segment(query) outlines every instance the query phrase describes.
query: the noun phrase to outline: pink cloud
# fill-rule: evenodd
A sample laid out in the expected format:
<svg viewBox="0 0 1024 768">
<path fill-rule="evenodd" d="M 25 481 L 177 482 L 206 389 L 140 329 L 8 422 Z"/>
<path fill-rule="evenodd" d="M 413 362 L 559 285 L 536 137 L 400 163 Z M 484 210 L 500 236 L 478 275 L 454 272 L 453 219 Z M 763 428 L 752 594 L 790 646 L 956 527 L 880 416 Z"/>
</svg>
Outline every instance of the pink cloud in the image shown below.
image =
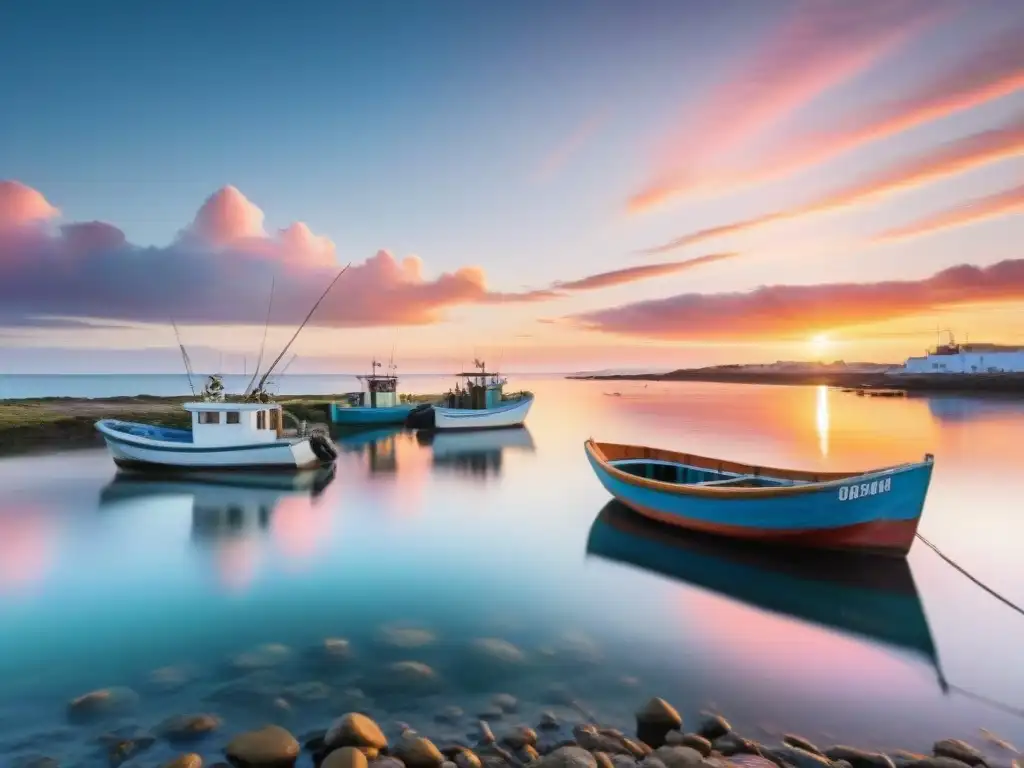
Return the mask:
<svg viewBox="0 0 1024 768">
<path fill-rule="evenodd" d="M 888 241 L 906 239 L 923 236 L 936 232 L 963 226 L 1009 214 L 1024 212 L 1024 184 L 991 195 L 967 201 L 951 208 L 923 218 L 911 223 L 882 232 L 875 239 L 879 241 Z"/>
<path fill-rule="evenodd" d="M 968 265 L 956 266 L 921 280 L 807 285 L 786 285 L 766 286 L 747 292 L 708 294 L 686 294 L 570 316 L 567 320 L 590 330 L 643 338 L 682 341 L 805 338 L 810 334 L 833 329 L 889 320 L 969 303 L 999 302 L 1024 298 L 1024 259 L 1004 261 L 984 268 Z"/>
<path fill-rule="evenodd" d="M 739 221 L 695 231 L 664 244 L 640 251 L 648 255 L 660 254 L 719 237 L 751 230 L 777 221 L 832 211 L 871 200 L 977 167 L 1024 154 L 1024 112 L 1002 128 L 986 131 L 948 142 L 910 159 L 898 163 L 861 181 L 833 191 L 800 205 Z"/>
<path fill-rule="evenodd" d="M 0 180 L 0 230 L 36 224 L 50 219 L 59 215 L 59 210 L 50 204 L 41 193 L 17 181 L 11 180 Z"/>
<path fill-rule="evenodd" d="M 628 201 L 630 212 L 640 212 L 659 205 L 691 187 L 705 171 L 708 161 L 725 157 L 830 90 L 858 76 L 901 47 L 908 39 L 939 19 L 946 6 L 933 5 L 922 13 L 921 5 L 909 0 L 881 3 L 851 3 L 844 0 L 819 0 L 798 3 L 794 13 L 780 24 L 751 54 L 740 59 L 731 77 L 711 89 L 709 96 L 686 112 L 695 115 L 659 154 L 656 165 L 664 170 Z"/>
</svg>

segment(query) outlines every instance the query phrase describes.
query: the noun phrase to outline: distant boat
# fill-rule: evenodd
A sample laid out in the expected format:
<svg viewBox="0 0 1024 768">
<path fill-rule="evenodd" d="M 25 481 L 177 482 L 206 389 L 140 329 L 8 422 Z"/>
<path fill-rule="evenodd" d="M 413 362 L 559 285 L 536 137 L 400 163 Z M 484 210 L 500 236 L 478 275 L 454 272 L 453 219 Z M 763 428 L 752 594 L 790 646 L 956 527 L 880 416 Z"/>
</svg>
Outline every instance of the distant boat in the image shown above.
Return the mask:
<svg viewBox="0 0 1024 768">
<path fill-rule="evenodd" d="M 925 659 L 935 669 L 941 688 L 946 688 L 933 638 L 908 561 L 862 554 L 792 550 L 782 551 L 662 526 L 639 517 L 618 502 L 610 501 L 591 525 L 586 552 L 685 582 L 754 607 L 890 645 Z"/>
<path fill-rule="evenodd" d="M 505 395 L 504 387 L 508 380 L 497 373 L 487 373 L 484 362 L 474 361 L 477 371 L 455 374 L 466 382 L 464 388 L 458 384 L 444 396 L 444 404 L 422 405 L 412 411 L 405 422 L 407 426 L 418 429 L 452 430 L 515 427 L 523 425 L 534 400 L 532 393 L 522 392 Z"/>
<path fill-rule="evenodd" d="M 928 453 L 923 461 L 863 472 L 818 472 L 769 468 L 644 447 L 585 441 L 585 452 L 599 480 L 612 496 L 641 515 L 682 528 L 736 538 L 813 548 L 852 550 L 905 557 L 913 542 L 932 474 L 933 456 Z"/>
<path fill-rule="evenodd" d="M 192 429 L 180 429 L 109 419 L 97 421 L 95 426 L 105 441 L 115 463 L 121 468 L 170 470 L 259 469 L 307 470 L 330 464 L 337 458 L 337 452 L 329 438 L 321 434 L 284 436 L 282 406 L 272 403 L 205 401 L 185 403 L 183 407 L 191 415 Z"/>
<path fill-rule="evenodd" d="M 362 391 L 346 394 L 343 402 L 330 404 L 331 421 L 340 426 L 402 424 L 410 412 L 416 407 L 416 403 L 403 403 L 397 391 L 398 379 L 393 367 L 388 374 L 377 375 L 376 370 L 382 364 L 373 359 L 372 364 L 373 373 L 366 376 L 357 376 L 362 386 Z"/>
</svg>

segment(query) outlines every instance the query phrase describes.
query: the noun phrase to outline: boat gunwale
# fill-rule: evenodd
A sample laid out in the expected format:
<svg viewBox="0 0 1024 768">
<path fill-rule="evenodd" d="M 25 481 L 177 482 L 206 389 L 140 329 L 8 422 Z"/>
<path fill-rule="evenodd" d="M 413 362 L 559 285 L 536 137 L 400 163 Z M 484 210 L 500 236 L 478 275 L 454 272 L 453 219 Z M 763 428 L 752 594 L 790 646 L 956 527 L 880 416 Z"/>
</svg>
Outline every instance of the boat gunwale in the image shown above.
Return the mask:
<svg viewBox="0 0 1024 768">
<path fill-rule="evenodd" d="M 837 488 L 852 480 L 868 480 L 883 475 L 907 472 L 932 464 L 934 460 L 928 455 L 923 462 L 906 463 L 867 471 L 847 472 L 816 472 L 759 466 L 643 446 L 611 443 L 600 443 L 590 438 L 583 443 L 588 456 L 613 478 L 630 485 L 676 496 L 700 496 L 708 498 L 768 498 L 808 494 Z M 761 475 L 778 479 L 807 481 L 799 484 L 768 487 L 711 486 L 674 483 L 640 477 L 618 469 L 604 451 L 605 447 L 624 449 L 646 453 L 640 456 L 622 456 L 622 460 L 632 459 L 658 461 L 721 472 L 736 472 L 756 477 Z"/>
<path fill-rule="evenodd" d="M 197 453 L 220 452 L 292 447 L 309 439 L 308 437 L 278 438 L 276 441 L 234 445 L 211 445 L 207 446 L 197 445 L 193 442 L 180 442 L 159 440 L 138 435 L 134 435 L 112 428 L 110 424 L 123 424 L 150 427 L 154 426 L 140 422 L 131 422 L 115 419 L 103 419 L 95 422 L 95 427 L 105 439 L 135 447 L 168 452 Z"/>
<path fill-rule="evenodd" d="M 534 400 L 534 394 L 529 394 L 496 408 L 484 409 L 456 408 L 449 408 L 444 406 L 432 405 L 436 412 L 441 413 L 447 417 L 452 418 L 470 418 L 501 413 L 505 413 L 530 403 Z"/>
</svg>

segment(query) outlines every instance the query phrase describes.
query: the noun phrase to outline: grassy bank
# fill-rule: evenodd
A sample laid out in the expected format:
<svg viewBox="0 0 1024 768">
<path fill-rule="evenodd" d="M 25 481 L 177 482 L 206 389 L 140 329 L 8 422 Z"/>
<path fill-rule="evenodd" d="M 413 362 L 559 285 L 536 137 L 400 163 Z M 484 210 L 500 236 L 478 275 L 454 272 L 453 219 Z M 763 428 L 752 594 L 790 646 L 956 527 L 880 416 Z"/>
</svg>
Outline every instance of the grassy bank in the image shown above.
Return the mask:
<svg viewBox="0 0 1024 768">
<path fill-rule="evenodd" d="M 183 403 L 195 399 L 191 397 L 134 396 L 97 399 L 71 398 L 43 398 L 0 401 L 0 456 L 38 451 L 99 446 L 103 443 L 94 425 L 97 420 L 107 418 L 142 422 L 171 427 L 189 427 L 189 414 L 181 408 Z M 329 419 L 329 405 L 333 396 L 316 395 L 289 397 L 278 400 L 282 407 L 299 419 L 314 423 L 326 423 Z"/>
</svg>

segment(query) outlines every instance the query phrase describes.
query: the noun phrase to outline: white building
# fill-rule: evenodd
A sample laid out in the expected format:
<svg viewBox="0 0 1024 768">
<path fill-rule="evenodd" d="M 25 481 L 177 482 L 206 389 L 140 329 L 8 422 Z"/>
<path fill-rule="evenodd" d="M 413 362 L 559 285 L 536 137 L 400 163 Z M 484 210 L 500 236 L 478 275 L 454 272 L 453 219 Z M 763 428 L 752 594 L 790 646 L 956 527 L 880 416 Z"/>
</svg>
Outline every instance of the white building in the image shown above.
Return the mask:
<svg viewBox="0 0 1024 768">
<path fill-rule="evenodd" d="M 961 344 L 952 343 L 939 346 L 925 356 L 908 358 L 902 368 L 891 372 L 896 375 L 907 374 L 975 374 L 998 373 L 1024 373 L 1024 347 L 1006 346 L 991 344 Z"/>
</svg>

